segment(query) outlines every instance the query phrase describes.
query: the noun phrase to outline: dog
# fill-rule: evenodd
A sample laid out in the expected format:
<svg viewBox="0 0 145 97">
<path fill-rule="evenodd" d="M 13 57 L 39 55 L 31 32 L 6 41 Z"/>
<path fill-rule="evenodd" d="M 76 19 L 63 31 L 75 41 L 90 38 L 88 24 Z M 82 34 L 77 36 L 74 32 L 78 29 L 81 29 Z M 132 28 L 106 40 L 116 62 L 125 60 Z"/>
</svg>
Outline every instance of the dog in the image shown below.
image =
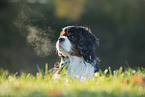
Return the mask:
<svg viewBox="0 0 145 97">
<path fill-rule="evenodd" d="M 56 43 L 56 48 L 58 52 L 58 54 L 61 58 L 61 61 L 59 65 L 60 68 L 67 65 L 66 69 L 68 74 L 68 76 L 78 78 L 82 78 L 82 77 L 90 79 L 91 78 L 92 78 L 95 73 L 95 72 L 99 71 L 99 60 L 95 55 L 95 50 L 98 46 L 99 48 L 99 39 L 95 37 L 95 36 L 91 31 L 89 28 L 81 26 L 66 26 L 68 27 L 64 27 L 61 32 L 57 42 Z"/>
</svg>

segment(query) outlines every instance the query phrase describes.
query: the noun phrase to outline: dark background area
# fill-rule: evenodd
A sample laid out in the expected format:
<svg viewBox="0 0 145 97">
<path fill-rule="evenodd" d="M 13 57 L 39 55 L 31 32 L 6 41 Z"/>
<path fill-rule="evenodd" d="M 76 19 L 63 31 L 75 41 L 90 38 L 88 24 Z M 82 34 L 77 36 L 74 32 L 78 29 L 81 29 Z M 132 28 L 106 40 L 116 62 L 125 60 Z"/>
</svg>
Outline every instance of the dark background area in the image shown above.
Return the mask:
<svg viewBox="0 0 145 97">
<path fill-rule="evenodd" d="M 89 27 L 92 31 L 100 40 L 100 47 L 96 49 L 96 55 L 101 59 L 100 68 L 103 70 L 111 66 L 112 69 L 116 69 L 120 67 L 120 66 L 127 67 L 129 66 L 133 68 L 136 67 L 145 67 L 145 0 L 0 0 L 0 68 L 8 69 L 11 72 L 23 71 L 26 72 L 34 73 L 38 71 L 36 66 L 37 64 L 40 68 L 44 68 L 46 62 L 49 64 L 49 69 L 52 68 L 55 63 L 59 61 L 59 57 L 57 55 L 55 48 L 55 43 L 59 37 L 59 33 L 63 27 L 70 25 L 78 25 L 85 26 Z M 28 37 L 31 32 L 35 33 L 35 30 L 28 30 L 28 27 L 35 27 L 36 31 L 38 31 L 37 35 L 38 39 L 31 37 L 31 39 L 34 38 L 33 41 L 29 41 Z M 42 49 L 41 47 L 43 43 L 43 38 L 50 41 L 50 45 L 47 43 L 45 44 L 49 45 L 43 48 L 49 48 L 47 49 Z"/>
</svg>

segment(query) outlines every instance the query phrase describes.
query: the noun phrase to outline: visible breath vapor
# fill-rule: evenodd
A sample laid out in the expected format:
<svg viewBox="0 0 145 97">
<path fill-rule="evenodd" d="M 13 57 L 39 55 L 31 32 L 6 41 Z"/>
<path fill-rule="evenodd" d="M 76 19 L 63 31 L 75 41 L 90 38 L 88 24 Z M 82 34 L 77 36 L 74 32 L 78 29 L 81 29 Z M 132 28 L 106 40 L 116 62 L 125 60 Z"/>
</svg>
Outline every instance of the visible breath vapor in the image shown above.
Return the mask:
<svg viewBox="0 0 145 97">
<path fill-rule="evenodd" d="M 50 39 L 49 39 L 47 34 L 43 33 L 45 32 L 43 31 L 42 30 L 35 27 L 33 27 L 29 26 L 28 29 L 29 32 L 26 38 L 27 38 L 27 42 L 32 46 L 33 46 L 36 53 L 40 56 L 46 56 L 50 54 L 53 48 L 53 44 L 52 44 Z"/>
<path fill-rule="evenodd" d="M 42 29 L 35 26 L 32 26 L 34 25 L 30 22 L 32 21 L 27 13 L 27 16 L 24 11 L 25 10 L 22 10 L 18 15 L 18 16 L 15 21 L 14 23 L 17 27 L 19 30 L 20 34 L 24 36 L 25 38 L 26 36 L 26 40 L 28 44 L 28 45 L 32 46 L 38 56 L 44 57 L 50 55 L 53 50 L 54 46 L 54 44 L 50 41 L 52 40 L 48 38 L 51 37 L 51 34 L 45 33 L 46 32 L 42 30 Z M 52 33 L 53 31 L 51 29 L 48 29 L 47 33 L 48 32 Z M 22 9 L 26 9 L 26 8 L 29 9 L 28 6 L 25 6 L 23 7 L 27 7 Z"/>
</svg>

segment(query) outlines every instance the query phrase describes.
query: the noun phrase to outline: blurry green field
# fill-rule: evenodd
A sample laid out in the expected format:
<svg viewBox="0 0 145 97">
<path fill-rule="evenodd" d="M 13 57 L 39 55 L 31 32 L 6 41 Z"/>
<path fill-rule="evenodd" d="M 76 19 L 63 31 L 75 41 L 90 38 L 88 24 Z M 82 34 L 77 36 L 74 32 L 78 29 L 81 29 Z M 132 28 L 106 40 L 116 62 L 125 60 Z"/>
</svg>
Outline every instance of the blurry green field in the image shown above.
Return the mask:
<svg viewBox="0 0 145 97">
<path fill-rule="evenodd" d="M 36 75 L 28 74 L 21 73 L 19 77 L 17 74 L 9 74 L 7 70 L 0 69 L 0 97 L 21 97 L 25 96 L 32 97 L 46 97 L 50 96 L 59 97 L 145 97 L 145 68 L 141 68 L 134 70 L 130 68 L 123 71 L 121 66 L 120 69 L 113 71 L 112 72 L 110 68 L 100 72 L 95 75 L 97 76 L 93 78 L 95 79 L 85 79 L 87 80 L 82 79 L 82 80 L 71 79 L 68 77 L 64 77 L 66 76 L 56 79 L 52 79 L 51 74 L 52 73 L 47 73 L 47 68 L 44 73 L 42 72 L 37 73 Z"/>
</svg>

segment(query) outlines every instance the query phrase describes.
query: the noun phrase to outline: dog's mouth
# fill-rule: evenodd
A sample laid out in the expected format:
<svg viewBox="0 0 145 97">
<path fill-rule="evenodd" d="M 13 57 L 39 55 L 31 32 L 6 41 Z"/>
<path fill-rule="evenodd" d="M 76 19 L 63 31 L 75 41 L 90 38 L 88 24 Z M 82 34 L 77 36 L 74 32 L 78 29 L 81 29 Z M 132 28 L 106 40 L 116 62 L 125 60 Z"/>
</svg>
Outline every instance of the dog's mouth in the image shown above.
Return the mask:
<svg viewBox="0 0 145 97">
<path fill-rule="evenodd" d="M 64 46 L 59 45 L 59 46 L 58 50 L 60 55 L 66 58 L 68 58 L 67 54 L 66 56 L 67 51 L 62 47 Z"/>
<path fill-rule="evenodd" d="M 60 55 L 65 58 L 67 58 L 69 57 L 64 54 L 65 53 L 59 52 L 59 53 Z"/>
</svg>

